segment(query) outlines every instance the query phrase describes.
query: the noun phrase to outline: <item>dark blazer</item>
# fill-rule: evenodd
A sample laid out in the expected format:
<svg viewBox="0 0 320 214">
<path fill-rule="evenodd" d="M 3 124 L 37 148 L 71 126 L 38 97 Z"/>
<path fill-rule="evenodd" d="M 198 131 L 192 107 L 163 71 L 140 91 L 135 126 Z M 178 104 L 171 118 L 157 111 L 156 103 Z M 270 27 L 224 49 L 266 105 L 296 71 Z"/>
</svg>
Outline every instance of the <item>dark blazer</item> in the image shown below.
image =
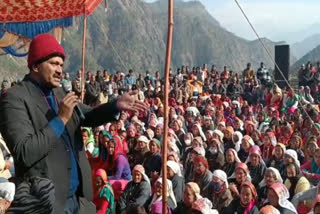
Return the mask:
<svg viewBox="0 0 320 214">
<path fill-rule="evenodd" d="M 70 152 L 61 136 L 59 139 L 53 129 L 49 126 L 48 122 L 56 116 L 50 111 L 46 99 L 39 88 L 31 81 L 28 74 L 23 81 L 15 86 L 10 88 L 0 102 L 0 130 L 6 143 L 14 158 L 15 163 L 16 177 L 20 180 L 24 180 L 35 176 L 47 178 L 53 182 L 55 193 L 54 213 L 63 213 L 68 193 L 71 170 Z M 78 104 L 87 118 L 82 122 L 74 111 L 71 120 L 66 125 L 78 164 L 79 168 L 79 177 L 80 183 L 77 195 L 91 201 L 93 195 L 91 177 L 91 170 L 85 155 L 84 147 L 82 142 L 80 126 L 94 127 L 115 119 L 118 112 L 115 102 L 101 105 L 96 108 L 92 108 L 82 104 Z M 58 102 L 62 100 L 65 95 L 64 91 L 60 88 L 55 88 L 54 93 Z"/>
</svg>

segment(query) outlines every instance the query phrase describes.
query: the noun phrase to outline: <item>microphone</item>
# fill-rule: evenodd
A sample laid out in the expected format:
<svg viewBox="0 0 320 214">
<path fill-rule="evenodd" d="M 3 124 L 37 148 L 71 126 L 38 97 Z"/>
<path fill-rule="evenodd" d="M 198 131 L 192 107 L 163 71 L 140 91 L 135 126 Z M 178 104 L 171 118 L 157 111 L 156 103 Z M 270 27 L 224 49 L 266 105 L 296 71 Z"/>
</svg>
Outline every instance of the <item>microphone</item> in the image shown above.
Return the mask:
<svg viewBox="0 0 320 214">
<path fill-rule="evenodd" d="M 72 90 L 72 85 L 70 81 L 64 81 L 63 83 L 62 81 L 62 86 L 63 90 L 67 93 L 70 93 Z M 81 120 L 85 120 L 85 117 L 82 111 L 78 105 L 76 105 L 75 108 L 75 110 L 77 114 L 80 118 Z"/>
</svg>

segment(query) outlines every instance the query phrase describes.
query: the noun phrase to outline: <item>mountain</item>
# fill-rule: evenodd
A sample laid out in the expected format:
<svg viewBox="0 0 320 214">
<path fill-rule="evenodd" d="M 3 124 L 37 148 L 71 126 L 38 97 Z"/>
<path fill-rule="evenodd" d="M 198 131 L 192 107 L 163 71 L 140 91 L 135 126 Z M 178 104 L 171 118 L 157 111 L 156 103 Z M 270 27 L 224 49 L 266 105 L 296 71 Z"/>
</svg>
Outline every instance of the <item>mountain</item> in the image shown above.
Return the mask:
<svg viewBox="0 0 320 214">
<path fill-rule="evenodd" d="M 320 45 L 318 45 L 318 46 L 306 54 L 295 63 L 291 68 L 291 72 L 293 72 L 295 78 L 297 78 L 297 72 L 301 66 L 302 64 L 306 64 L 309 60 L 314 66 L 320 59 Z"/>
<path fill-rule="evenodd" d="M 104 12 L 103 3 L 87 20 L 86 65 L 86 71 L 95 71 L 98 69 L 109 69 L 113 72 L 118 71 L 126 72 L 131 68 L 139 72 L 144 72 L 147 70 L 154 72 L 157 70 L 163 71 L 164 66 L 167 30 L 167 1 L 161 0 L 154 3 L 146 3 L 139 0 L 118 0 L 116 1 L 109 1 L 109 8 L 107 13 Z M 251 62 L 254 67 L 258 67 L 260 62 L 264 61 L 267 66 L 273 68 L 273 64 L 262 47 L 259 41 L 249 41 L 237 36 L 223 28 L 208 12 L 200 2 L 185 2 L 181 0 L 176 0 L 174 10 L 174 31 L 172 55 L 172 66 L 174 69 L 181 65 L 200 66 L 205 63 L 209 64 L 216 64 L 221 70 L 224 65 L 228 65 L 232 70 L 239 71 L 245 68 L 247 62 Z M 65 65 L 66 71 L 73 73 L 81 67 L 82 29 L 82 16 L 76 19 L 74 26 L 64 30 L 64 39 L 62 43 L 67 53 Z M 274 47 L 275 43 L 267 39 L 262 39 L 273 57 L 274 53 Z M 19 69 L 13 69 L 8 66 L 2 67 L 0 70 L 21 70 Z"/>
<path fill-rule="evenodd" d="M 291 46 L 291 50 L 293 55 L 300 59 L 300 58 L 306 54 L 314 48 L 319 45 L 320 45 L 320 34 L 318 33 L 304 39 L 303 41 L 295 43 Z"/>
</svg>

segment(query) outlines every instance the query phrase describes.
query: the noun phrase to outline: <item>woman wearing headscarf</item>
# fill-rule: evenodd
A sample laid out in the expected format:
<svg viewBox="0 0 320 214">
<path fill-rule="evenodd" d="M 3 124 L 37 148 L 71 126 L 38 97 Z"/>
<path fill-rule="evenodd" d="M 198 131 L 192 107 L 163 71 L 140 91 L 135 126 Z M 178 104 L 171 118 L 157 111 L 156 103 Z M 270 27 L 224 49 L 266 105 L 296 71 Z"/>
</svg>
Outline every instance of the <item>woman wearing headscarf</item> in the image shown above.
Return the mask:
<svg viewBox="0 0 320 214">
<path fill-rule="evenodd" d="M 183 154 L 181 159 L 183 164 L 188 160 L 190 153 L 193 149 L 192 145 L 193 137 L 192 133 L 189 132 L 184 135 L 184 142 L 185 146 L 182 151 L 183 151 L 182 154 Z"/>
<path fill-rule="evenodd" d="M 291 149 L 287 149 L 285 152 L 284 159 L 284 165 L 286 166 L 290 164 L 290 163 L 294 163 L 295 164 L 300 168 L 300 163 L 298 159 L 298 157 L 296 151 L 295 151 Z"/>
<path fill-rule="evenodd" d="M 285 124 L 280 127 L 280 136 L 278 137 L 278 141 L 282 143 L 287 146 L 288 146 L 289 142 L 290 139 L 293 133 L 293 129 L 291 125 L 289 123 L 285 122 L 283 123 Z"/>
<path fill-rule="evenodd" d="M 122 141 L 121 137 L 119 136 L 117 124 L 116 123 L 112 123 L 109 127 L 109 129 L 108 129 L 110 134 L 115 141 L 116 142 L 116 146 L 115 149 L 117 153 L 127 154 L 128 149 L 128 145 L 127 144 L 125 145 Z"/>
<path fill-rule="evenodd" d="M 195 158 L 193 164 L 194 162 L 194 182 L 198 184 L 201 190 L 201 193 L 205 193 L 207 190 L 212 179 L 212 173 L 209 169 L 208 163 L 204 156 L 199 156 Z"/>
<path fill-rule="evenodd" d="M 201 137 L 203 141 L 206 141 L 206 138 L 204 133 L 201 127 L 198 123 L 197 123 L 193 125 L 192 128 L 192 133 L 194 137 Z"/>
<path fill-rule="evenodd" d="M 212 210 L 212 205 L 211 201 L 206 198 L 202 198 L 200 199 L 199 199 L 192 204 L 192 214 L 218 214 L 218 211 L 213 209 Z"/>
<path fill-rule="evenodd" d="M 276 147 L 277 141 L 277 140 L 273 132 L 271 131 L 267 132 L 266 132 L 263 139 L 263 146 L 261 146 L 262 157 L 265 162 L 271 161 L 269 160 L 271 159 L 273 152 L 275 145 Z"/>
<path fill-rule="evenodd" d="M 114 212 L 115 208 L 114 199 L 114 195 L 113 190 L 111 186 L 108 182 L 107 175 L 104 169 L 99 169 L 96 171 L 95 178 L 95 187 L 93 203 L 95 204 L 97 212 L 97 214 L 111 214 Z"/>
<path fill-rule="evenodd" d="M 234 131 L 232 126 L 228 126 L 224 129 L 223 133 L 224 132 L 223 144 L 224 148 L 225 151 L 229 149 L 229 148 L 233 148 L 234 150 L 235 146 L 235 145 L 233 141 L 233 137 Z"/>
<path fill-rule="evenodd" d="M 253 140 L 255 145 L 261 146 L 263 145 L 262 138 L 261 134 L 259 130 L 254 130 L 251 135 L 252 140 Z"/>
<path fill-rule="evenodd" d="M 236 151 L 233 149 L 231 148 L 227 150 L 226 155 L 226 162 L 222 168 L 222 169 L 227 175 L 227 177 L 230 177 L 234 171 L 236 166 L 236 164 L 241 162 Z"/>
<path fill-rule="evenodd" d="M 130 163 L 131 168 L 138 164 L 143 164 L 144 160 L 145 160 L 147 155 L 149 151 L 149 144 L 150 140 L 145 136 L 142 135 L 137 138 L 137 142 L 135 150 L 129 155 L 128 154 L 128 158 Z"/>
<path fill-rule="evenodd" d="M 183 201 L 177 203 L 177 207 L 174 211 L 173 213 L 176 214 L 190 214 L 192 209 L 192 205 L 194 202 L 202 197 L 200 194 L 200 190 L 199 185 L 193 182 L 190 182 L 186 184 L 183 197 Z"/>
<path fill-rule="evenodd" d="M 249 150 L 250 152 L 251 147 L 255 145 L 252 139 L 249 135 L 245 135 L 242 139 L 242 142 L 241 147 L 238 153 L 239 159 L 242 161 L 240 162 L 245 162 L 247 159 L 249 155 Z"/>
<path fill-rule="evenodd" d="M 255 186 L 250 182 L 244 182 L 241 186 L 240 194 L 240 198 L 233 201 L 227 210 L 227 213 L 233 213 L 252 214 L 259 214 L 259 211 L 256 205 L 257 201 L 257 194 Z"/>
<path fill-rule="evenodd" d="M 116 153 L 115 149 L 116 147 L 116 142 L 113 138 L 108 142 L 108 146 L 107 148 L 108 154 L 106 162 L 106 170 L 109 175 L 109 180 L 131 180 L 131 172 L 129 163 L 125 155 L 121 153 Z"/>
<path fill-rule="evenodd" d="M 136 128 L 132 123 L 131 125 L 129 125 L 127 133 L 127 139 L 126 139 L 128 146 L 128 154 L 131 154 L 134 150 L 136 146 L 137 141 L 136 141 L 138 134 Z"/>
<path fill-rule="evenodd" d="M 225 172 L 221 170 L 215 170 L 213 173 L 212 180 L 207 192 L 204 196 L 211 200 L 214 209 L 216 209 L 220 214 L 224 214 L 226 210 L 227 207 L 229 206 L 233 199 L 231 192 L 229 189 L 228 181 L 227 180 L 227 176 Z"/>
<path fill-rule="evenodd" d="M 320 148 L 319 148 L 317 149 L 316 149 L 315 153 L 311 161 L 309 161 L 304 164 L 300 167 L 303 175 L 307 178 L 312 185 L 316 186 L 320 180 Z"/>
<path fill-rule="evenodd" d="M 149 179 L 145 173 L 144 169 L 142 165 L 137 165 L 133 168 L 132 172 L 132 176 L 133 180 L 128 183 L 124 191 L 123 192 L 119 201 L 119 206 L 121 214 L 129 214 L 128 210 L 132 209 L 132 207 L 144 207 L 151 194 L 151 188 Z"/>
<path fill-rule="evenodd" d="M 298 166 L 292 163 L 286 166 L 286 168 L 287 178 L 284 183 L 287 188 L 289 191 L 289 196 L 290 194 L 289 200 L 291 201 L 296 194 L 303 192 L 309 189 L 310 189 L 310 184 L 308 180 L 303 176 Z M 312 201 L 304 201 L 303 202 L 299 204 L 298 209 L 304 209 L 304 210 L 309 208 L 310 209 Z"/>
<path fill-rule="evenodd" d="M 173 191 L 177 202 L 179 202 L 183 200 L 183 194 L 185 186 L 184 177 L 183 178 L 180 169 L 180 165 L 174 161 L 169 161 L 171 160 L 167 161 L 167 178 L 172 181 Z"/>
<path fill-rule="evenodd" d="M 188 160 L 185 165 L 185 169 L 184 173 L 185 181 L 188 182 L 193 181 L 194 179 L 194 168 L 195 158 L 200 156 L 204 157 L 205 155 L 205 151 L 203 147 L 195 147 L 190 154 L 190 156 Z"/>
<path fill-rule="evenodd" d="M 318 147 L 318 145 L 316 141 L 316 137 L 312 136 L 305 145 L 305 147 L 304 151 L 305 157 L 304 162 L 306 162 L 311 161 L 314 155 L 316 150 Z"/>
<path fill-rule="evenodd" d="M 182 144 L 184 148 L 185 147 L 184 138 L 185 132 L 183 128 L 183 123 L 180 119 L 177 119 L 173 120 L 172 124 L 172 128 L 174 131 L 176 135 L 179 139 L 179 140 Z M 179 148 L 180 150 L 182 149 L 180 148 Z"/>
<path fill-rule="evenodd" d="M 150 204 L 149 201 L 147 203 L 149 211 L 150 210 L 151 210 L 152 205 L 157 202 L 160 201 L 162 202 L 162 194 L 163 188 L 162 177 L 159 177 L 155 183 L 154 186 L 155 186 L 155 190 L 151 198 Z M 171 181 L 167 179 L 167 206 L 172 210 L 173 210 L 177 207 L 177 203 L 175 197 L 172 186 L 172 182 Z M 149 203 L 149 206 L 148 204 Z"/>
<path fill-rule="evenodd" d="M 90 128 L 84 128 L 81 130 L 82 138 L 86 152 L 87 156 L 90 157 L 91 157 L 92 154 L 94 150 L 95 146 L 95 142 L 94 137 Z"/>
<path fill-rule="evenodd" d="M 234 149 L 238 152 L 239 152 L 241 145 L 243 136 L 241 132 L 237 131 L 236 131 L 233 133 L 232 140 L 234 144 Z"/>
<path fill-rule="evenodd" d="M 261 152 L 259 146 L 253 146 L 250 150 L 248 160 L 246 161 L 250 172 L 250 175 L 252 179 L 252 183 L 256 186 L 261 182 L 264 176 L 265 170 L 266 170 L 266 166 L 263 160 L 262 161 Z"/>
<path fill-rule="evenodd" d="M 279 171 L 282 178 L 285 178 L 286 176 L 284 161 L 284 156 L 286 149 L 285 145 L 281 143 L 277 143 L 274 150 L 273 149 L 273 154 L 271 159 L 270 160 L 267 164 L 268 167 L 273 167 L 277 169 Z"/>
<path fill-rule="evenodd" d="M 297 212 L 295 208 L 292 203 L 288 201 L 289 195 L 290 197 L 289 192 L 285 185 L 280 183 L 274 183 L 270 188 L 268 192 L 268 200 L 270 204 L 280 211 L 281 214 L 297 214 Z"/>
<path fill-rule="evenodd" d="M 146 157 L 143 163 L 143 165 L 145 169 L 147 175 L 152 178 L 152 176 L 153 174 L 160 175 L 161 167 L 161 153 L 160 155 L 161 149 L 161 142 L 157 139 L 154 138 L 150 141 L 149 146 L 150 150 L 146 155 Z"/>
<path fill-rule="evenodd" d="M 268 191 L 272 184 L 277 183 L 283 183 L 283 181 L 280 174 L 278 170 L 272 167 L 268 167 L 270 168 L 267 168 L 265 174 L 264 173 L 264 178 L 260 183 L 257 191 L 258 193 L 258 206 L 261 207 L 263 206 L 267 199 L 267 195 Z"/>
<path fill-rule="evenodd" d="M 255 129 L 256 125 L 253 121 L 249 120 L 246 120 L 245 123 L 245 131 L 246 135 L 251 135 L 252 133 L 256 128 Z"/>
<path fill-rule="evenodd" d="M 286 112 L 292 114 L 293 114 L 298 107 L 299 97 L 299 95 L 295 93 L 293 89 L 291 88 L 289 88 L 288 92 L 286 97 L 284 97 L 282 110 L 280 111 Z"/>
<path fill-rule="evenodd" d="M 223 152 L 222 146 L 220 142 L 216 139 L 214 138 L 209 142 L 208 148 L 206 152 L 205 156 L 207 159 L 209 166 L 210 171 L 213 171 L 217 169 L 221 169 L 222 167 L 225 163 L 225 158 Z"/>
<path fill-rule="evenodd" d="M 304 162 L 305 156 L 302 150 L 303 142 L 302 138 L 301 137 L 297 135 L 293 135 L 290 140 L 289 143 L 289 148 L 296 151 L 298 156 L 298 159 L 302 165 Z"/>
<path fill-rule="evenodd" d="M 249 172 L 248 166 L 244 163 L 240 162 L 242 163 L 237 163 L 235 170 L 233 174 L 229 179 L 229 184 L 230 182 L 229 189 L 231 190 L 233 197 L 234 198 L 238 198 L 240 193 L 240 188 L 242 184 L 243 183 L 247 181 L 251 182 L 251 178 Z"/>
</svg>

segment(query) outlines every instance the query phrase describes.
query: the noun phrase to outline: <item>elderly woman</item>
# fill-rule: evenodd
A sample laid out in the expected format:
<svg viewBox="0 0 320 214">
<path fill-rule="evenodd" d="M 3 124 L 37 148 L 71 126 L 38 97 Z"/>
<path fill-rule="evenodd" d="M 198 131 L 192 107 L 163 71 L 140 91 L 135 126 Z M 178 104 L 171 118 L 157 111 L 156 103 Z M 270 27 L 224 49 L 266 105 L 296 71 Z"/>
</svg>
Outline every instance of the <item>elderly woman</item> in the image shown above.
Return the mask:
<svg viewBox="0 0 320 214">
<path fill-rule="evenodd" d="M 155 186 L 155 190 L 151 198 L 151 202 L 150 199 L 147 203 L 147 204 L 149 203 L 149 205 L 148 207 L 150 211 L 153 204 L 158 202 L 159 201 L 163 202 L 162 201 L 162 194 L 163 188 L 162 177 L 158 178 L 154 185 Z M 175 197 L 172 186 L 172 182 L 169 180 L 167 180 L 167 206 L 172 210 L 173 210 L 177 207 L 177 203 Z M 148 202 L 150 201 L 150 203 Z"/>
<path fill-rule="evenodd" d="M 187 214 L 191 213 L 192 208 L 192 204 L 197 200 L 201 198 L 200 191 L 199 185 L 193 182 L 190 182 L 186 184 L 183 197 L 183 201 L 182 202 L 178 202 L 177 207 L 174 211 L 173 213 L 176 214 Z"/>
<path fill-rule="evenodd" d="M 228 179 L 230 180 L 229 183 L 230 183 L 229 188 L 231 191 L 234 198 L 238 198 L 239 196 L 241 184 L 247 181 L 251 181 L 251 178 L 249 172 L 248 166 L 244 163 L 238 163 L 236 166 L 234 174 Z"/>
<path fill-rule="evenodd" d="M 193 163 L 194 165 L 194 182 L 196 182 L 199 186 L 201 190 L 201 193 L 205 193 L 207 190 L 212 179 L 212 174 L 209 168 L 207 160 L 203 156 L 199 156 L 195 158 Z"/>
<path fill-rule="evenodd" d="M 183 200 L 183 194 L 185 186 L 184 178 L 181 173 L 180 166 L 177 162 L 168 160 L 170 161 L 167 161 L 167 178 L 172 181 L 173 189 L 174 194 L 177 202 L 179 202 Z"/>
<path fill-rule="evenodd" d="M 97 214 L 111 214 L 114 212 L 115 208 L 114 199 L 114 195 L 113 190 L 111 186 L 108 182 L 107 175 L 104 169 L 99 169 L 96 171 L 95 178 L 95 187 L 93 203 L 96 205 Z"/>
<path fill-rule="evenodd" d="M 261 152 L 259 146 L 254 146 L 250 149 L 249 154 L 249 156 L 247 162 L 248 167 L 250 172 L 250 175 L 252 179 L 252 183 L 256 186 L 261 182 L 264 177 L 265 169 L 266 171 L 266 166 L 263 160 L 262 161 Z"/>
<path fill-rule="evenodd" d="M 210 171 L 213 171 L 217 169 L 221 169 L 224 164 L 225 164 L 225 160 L 221 143 L 216 139 L 214 138 L 209 142 L 208 149 L 205 155 L 208 161 Z"/>
<path fill-rule="evenodd" d="M 274 152 L 273 150 L 273 155 L 269 162 L 268 161 L 267 166 L 276 168 L 280 173 L 282 178 L 285 178 L 286 176 L 284 161 L 284 156 L 286 149 L 285 145 L 281 143 L 278 143 L 275 147 Z"/>
<path fill-rule="evenodd" d="M 227 175 L 227 177 L 230 177 L 233 173 L 235 169 L 236 165 L 236 164 L 241 162 L 236 151 L 236 150 L 235 150 L 231 148 L 227 150 L 226 155 L 226 162 L 222 168 L 222 169 Z"/>
<path fill-rule="evenodd" d="M 233 200 L 233 198 L 230 190 L 228 185 L 227 176 L 225 172 L 221 170 L 215 170 L 212 177 L 212 181 L 205 196 L 210 199 L 213 205 L 213 208 L 217 210 L 220 214 L 224 214 L 227 208 Z"/>
<path fill-rule="evenodd" d="M 129 154 L 131 154 L 135 149 L 137 143 L 136 138 L 137 140 L 137 136 L 138 134 L 136 128 L 132 123 L 131 125 L 129 125 L 127 132 L 127 136 L 126 140 L 128 145 Z"/>
<path fill-rule="evenodd" d="M 272 184 L 277 183 L 283 183 L 283 181 L 280 174 L 278 170 L 272 167 L 268 167 L 270 168 L 267 168 L 265 173 L 264 175 L 264 179 L 260 182 L 258 190 L 258 197 L 259 207 L 261 207 L 263 206 L 267 199 L 267 195 L 268 191 Z"/>
<path fill-rule="evenodd" d="M 257 193 L 255 187 L 252 183 L 248 182 L 244 182 L 241 186 L 240 197 L 239 199 L 234 200 L 228 208 L 226 213 L 233 213 L 252 214 L 259 214 L 259 211 L 256 205 L 257 201 Z"/>
<path fill-rule="evenodd" d="M 119 201 L 119 206 L 121 214 L 129 214 L 128 211 L 134 207 L 142 207 L 145 205 L 151 194 L 151 188 L 149 179 L 145 173 L 145 171 L 142 165 L 136 165 L 133 170 L 132 173 L 133 180 L 128 183 Z"/>
<path fill-rule="evenodd" d="M 281 214 L 297 214 L 297 212 L 295 208 L 292 203 L 288 201 L 289 196 L 289 192 L 285 185 L 280 183 L 274 183 L 270 188 L 268 192 L 268 200 L 270 204 L 279 210 Z"/>
<path fill-rule="evenodd" d="M 157 139 L 154 138 L 150 141 L 149 146 L 150 150 L 146 155 L 146 157 L 143 163 L 146 173 L 149 177 L 152 177 L 152 174 L 157 173 L 155 174 L 160 174 L 161 168 L 161 157 L 160 153 L 161 149 L 161 142 Z"/>
<path fill-rule="evenodd" d="M 136 147 L 135 149 L 128 157 L 130 163 L 130 167 L 132 168 L 136 165 L 139 164 L 143 164 L 149 151 L 149 144 L 150 140 L 145 136 L 144 137 L 143 135 L 138 137 Z"/>
<path fill-rule="evenodd" d="M 307 178 L 312 185 L 316 186 L 320 180 L 320 148 L 316 149 L 315 153 L 311 161 L 306 162 L 305 164 L 301 166 L 301 170 L 303 175 Z"/>
<path fill-rule="evenodd" d="M 253 140 L 252 139 L 249 135 L 245 135 L 242 139 L 242 142 L 241 147 L 238 153 L 239 159 L 242 161 L 240 162 L 245 162 L 247 159 L 249 155 L 250 148 L 255 145 Z"/>
</svg>

